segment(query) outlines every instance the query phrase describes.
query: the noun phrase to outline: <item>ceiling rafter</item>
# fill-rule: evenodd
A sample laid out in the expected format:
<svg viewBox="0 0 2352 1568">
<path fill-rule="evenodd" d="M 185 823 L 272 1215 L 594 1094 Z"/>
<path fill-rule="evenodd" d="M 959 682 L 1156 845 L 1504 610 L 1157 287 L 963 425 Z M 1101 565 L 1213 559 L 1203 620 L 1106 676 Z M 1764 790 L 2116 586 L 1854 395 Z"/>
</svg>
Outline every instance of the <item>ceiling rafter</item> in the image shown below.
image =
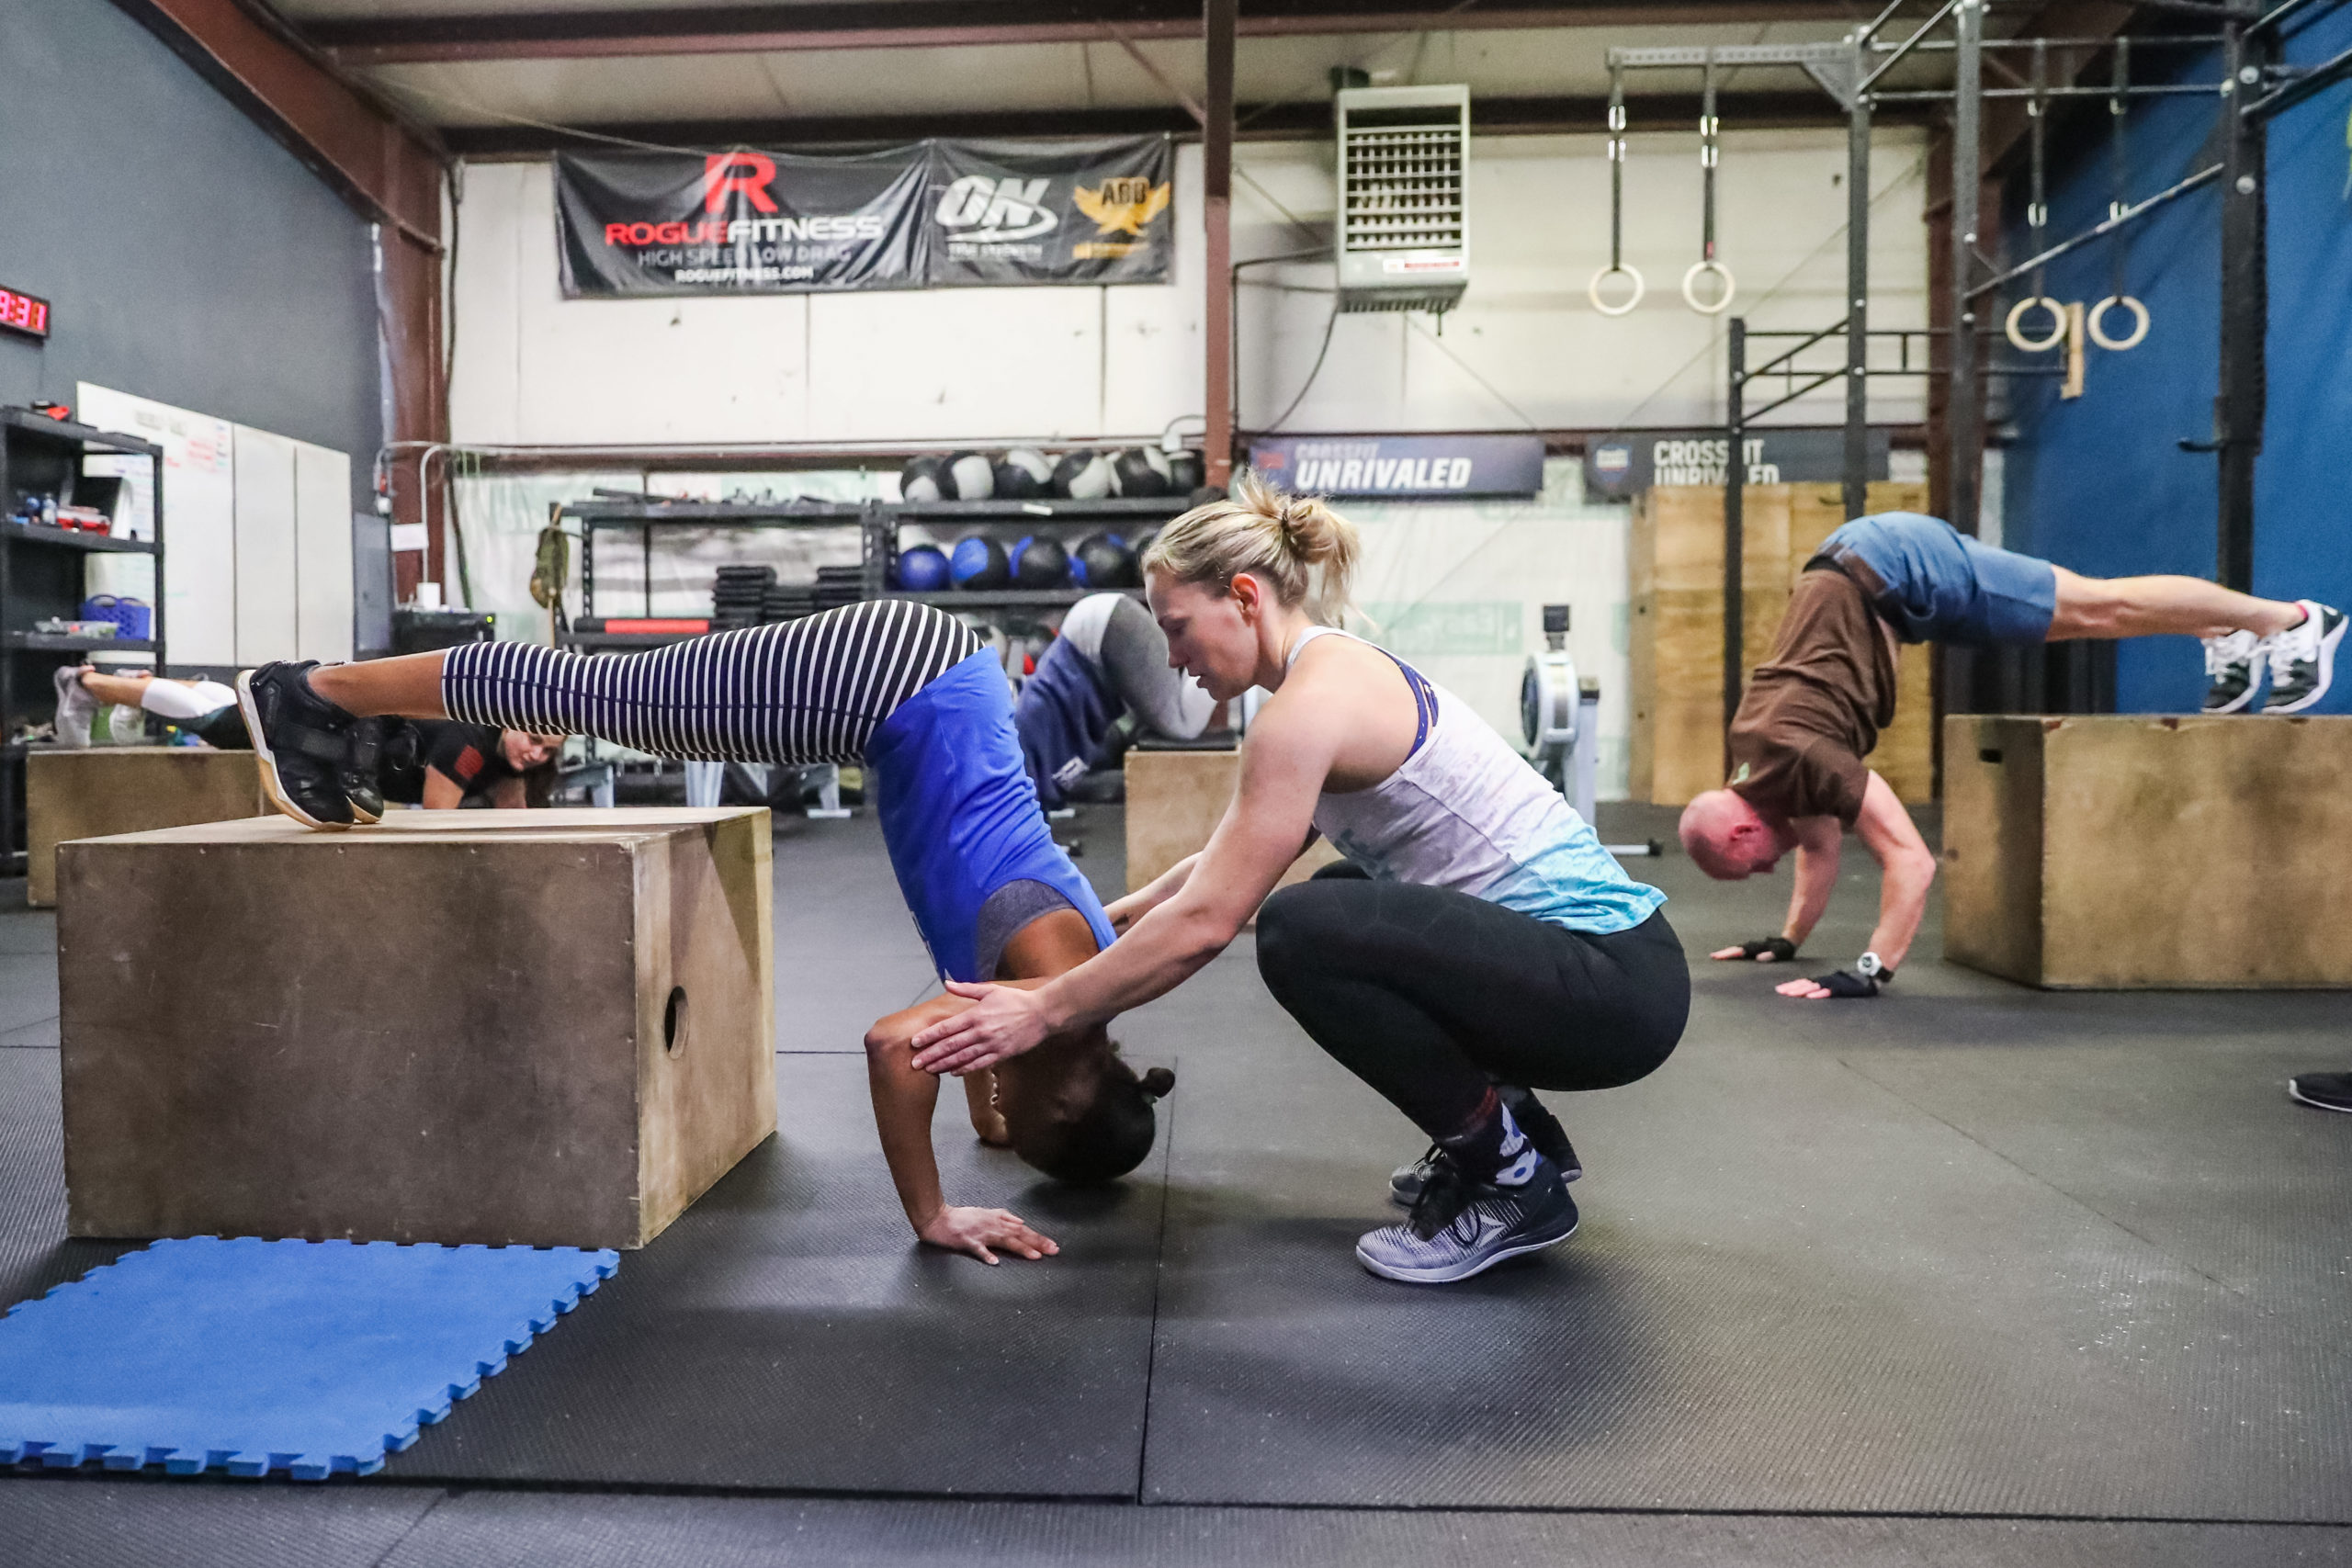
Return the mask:
<svg viewBox="0 0 2352 1568">
<path fill-rule="evenodd" d="M 313 20 L 302 25 L 302 34 L 346 67 L 877 48 L 931 48 L 977 45 L 1196 39 L 1201 33 L 1201 7 L 1185 0 L 1125 0 L 1108 5 L 1080 0 L 1002 0 L 980 9 L 963 0 L 817 0 L 810 4 Z M 1427 0 L 1270 0 L 1238 18 L 1241 37 L 1611 27 L 1738 25 L 1849 19 L 1854 7 L 1836 0 L 1509 0 L 1448 6 Z"/>
</svg>

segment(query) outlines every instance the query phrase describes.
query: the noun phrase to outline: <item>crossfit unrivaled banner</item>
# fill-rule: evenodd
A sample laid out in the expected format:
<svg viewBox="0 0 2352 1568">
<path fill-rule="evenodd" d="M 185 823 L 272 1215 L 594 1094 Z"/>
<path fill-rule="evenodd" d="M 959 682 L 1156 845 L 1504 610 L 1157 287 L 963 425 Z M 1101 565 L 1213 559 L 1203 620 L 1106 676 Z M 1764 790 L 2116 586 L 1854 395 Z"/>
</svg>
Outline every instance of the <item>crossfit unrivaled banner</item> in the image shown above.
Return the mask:
<svg viewBox="0 0 2352 1568">
<path fill-rule="evenodd" d="M 1172 243 L 1172 149 L 1167 136 L 1010 141 L 932 141 L 865 154 L 827 155 L 739 149 L 707 154 L 559 152 L 554 164 L 562 285 L 567 297 L 776 293 L 957 286 L 1165 282 Z"/>
</svg>

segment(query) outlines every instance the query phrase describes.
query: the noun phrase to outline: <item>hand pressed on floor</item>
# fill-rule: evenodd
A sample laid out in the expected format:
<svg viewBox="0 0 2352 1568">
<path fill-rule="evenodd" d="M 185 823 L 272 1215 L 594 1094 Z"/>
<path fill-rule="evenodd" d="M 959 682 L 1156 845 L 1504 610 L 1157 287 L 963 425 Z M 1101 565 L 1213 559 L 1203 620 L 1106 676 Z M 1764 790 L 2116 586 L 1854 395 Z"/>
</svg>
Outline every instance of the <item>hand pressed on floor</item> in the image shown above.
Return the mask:
<svg viewBox="0 0 2352 1568">
<path fill-rule="evenodd" d="M 919 1228 L 919 1236 L 925 1244 L 970 1256 L 992 1266 L 1000 1262 L 995 1247 L 1035 1261 L 1058 1254 L 1058 1245 L 1013 1214 L 1002 1210 L 976 1207 L 944 1206 Z"/>
</svg>

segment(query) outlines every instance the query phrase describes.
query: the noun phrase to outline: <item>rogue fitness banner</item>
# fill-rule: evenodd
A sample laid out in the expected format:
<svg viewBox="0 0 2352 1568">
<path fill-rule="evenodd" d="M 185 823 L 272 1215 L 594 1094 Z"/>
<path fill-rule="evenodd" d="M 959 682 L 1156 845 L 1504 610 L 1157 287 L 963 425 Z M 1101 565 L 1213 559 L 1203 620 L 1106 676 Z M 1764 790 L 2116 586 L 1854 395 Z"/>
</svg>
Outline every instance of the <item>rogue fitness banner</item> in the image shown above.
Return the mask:
<svg viewBox="0 0 2352 1568">
<path fill-rule="evenodd" d="M 557 153 L 554 164 L 562 285 L 566 297 L 768 293 L 981 285 L 1164 282 L 1171 246 L 1171 143 L 1166 136 L 1012 141 L 930 142 L 860 155 L 808 155 L 742 149 L 705 155 L 654 153 Z"/>
</svg>

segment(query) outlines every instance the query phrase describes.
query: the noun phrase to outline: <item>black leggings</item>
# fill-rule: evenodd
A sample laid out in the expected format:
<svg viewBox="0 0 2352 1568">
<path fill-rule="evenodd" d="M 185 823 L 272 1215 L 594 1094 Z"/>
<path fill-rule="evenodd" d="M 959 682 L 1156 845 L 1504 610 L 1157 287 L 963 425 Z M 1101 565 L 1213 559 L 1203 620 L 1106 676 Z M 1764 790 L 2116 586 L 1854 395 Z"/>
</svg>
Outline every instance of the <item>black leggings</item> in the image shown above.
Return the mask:
<svg viewBox="0 0 2352 1568">
<path fill-rule="evenodd" d="M 1256 953 L 1268 989 L 1325 1050 L 1386 1098 L 1433 1138 L 1457 1134 L 1477 1115 L 1491 1084 L 1565 1090 L 1607 1089 L 1640 1079 L 1663 1063 L 1682 1034 L 1689 1009 L 1690 977 L 1680 942 L 1660 912 L 1630 931 L 1602 935 L 1570 931 L 1456 891 L 1369 879 L 1344 862 L 1268 898 L 1259 916 Z"/>
</svg>

